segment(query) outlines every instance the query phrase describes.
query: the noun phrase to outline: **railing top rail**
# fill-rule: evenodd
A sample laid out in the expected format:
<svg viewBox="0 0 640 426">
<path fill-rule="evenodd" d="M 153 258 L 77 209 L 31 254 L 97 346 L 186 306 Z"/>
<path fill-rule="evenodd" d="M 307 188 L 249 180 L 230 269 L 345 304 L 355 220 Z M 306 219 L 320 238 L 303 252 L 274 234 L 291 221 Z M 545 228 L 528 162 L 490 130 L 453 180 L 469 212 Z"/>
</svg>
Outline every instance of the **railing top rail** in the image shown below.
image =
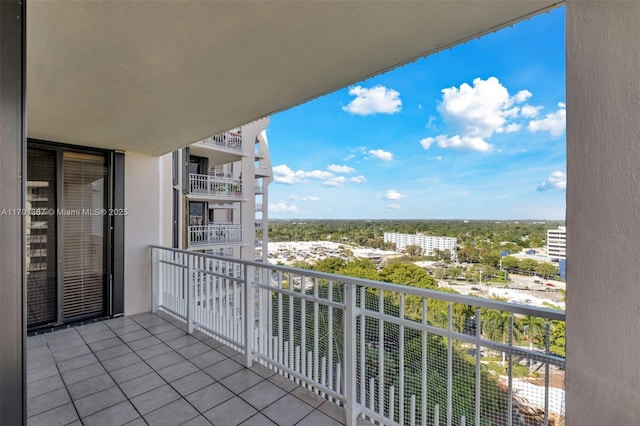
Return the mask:
<svg viewBox="0 0 640 426">
<path fill-rule="evenodd" d="M 384 291 L 397 292 L 420 297 L 441 300 L 450 302 L 525 315 L 529 315 L 554 320 L 565 321 L 565 311 L 521 305 L 494 300 L 437 291 L 407 286 L 340 275 L 270 264 L 269 265 L 259 262 L 234 258 L 232 259 L 215 255 L 196 253 L 190 251 L 159 246 L 151 244 L 151 248 L 202 256 L 208 258 L 263 268 L 286 272 L 338 282 L 367 287 Z"/>
<path fill-rule="evenodd" d="M 242 229 L 244 225 L 234 224 L 209 224 L 207 225 L 191 225 L 190 224 L 189 229 L 197 229 L 195 228 L 204 229 Z M 167 249 L 166 247 L 154 246 L 152 247 L 163 249 Z M 239 261 L 241 259 L 234 259 Z M 238 262 L 241 263 L 243 262 Z"/>
<path fill-rule="evenodd" d="M 189 176 L 190 181 L 207 181 L 221 183 L 231 184 L 235 184 L 241 186 L 243 182 L 241 179 L 233 177 L 231 174 L 198 174 L 190 173 Z"/>
</svg>

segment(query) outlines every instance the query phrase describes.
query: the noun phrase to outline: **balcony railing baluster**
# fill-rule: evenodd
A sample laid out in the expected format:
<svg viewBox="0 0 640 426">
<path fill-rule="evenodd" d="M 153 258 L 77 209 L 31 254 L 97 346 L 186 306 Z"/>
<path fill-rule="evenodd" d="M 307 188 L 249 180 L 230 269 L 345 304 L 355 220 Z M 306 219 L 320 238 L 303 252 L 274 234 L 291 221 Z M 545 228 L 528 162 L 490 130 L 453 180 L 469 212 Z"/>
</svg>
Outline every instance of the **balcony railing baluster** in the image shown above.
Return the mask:
<svg viewBox="0 0 640 426">
<path fill-rule="evenodd" d="M 559 375 L 565 366 L 564 358 L 551 354 L 551 321 L 565 321 L 563 312 L 361 279 L 154 246 L 151 254 L 153 306 L 187 322 L 192 328 L 201 330 L 244 354 L 246 366 L 258 362 L 346 409 L 347 424 L 354 425 L 358 417 L 382 424 L 465 424 L 516 424 L 529 416 L 538 416 L 530 424 L 562 424 L 564 397 L 560 390 L 551 387 L 552 367 Z M 540 352 L 516 337 L 516 322 L 525 316 L 541 318 L 546 322 Z M 521 384 L 515 373 L 519 362 L 528 361 L 531 372 L 533 359 L 543 363 L 544 385 Z M 506 379 L 490 373 L 488 365 L 503 353 L 506 359 L 502 366 Z"/>
</svg>

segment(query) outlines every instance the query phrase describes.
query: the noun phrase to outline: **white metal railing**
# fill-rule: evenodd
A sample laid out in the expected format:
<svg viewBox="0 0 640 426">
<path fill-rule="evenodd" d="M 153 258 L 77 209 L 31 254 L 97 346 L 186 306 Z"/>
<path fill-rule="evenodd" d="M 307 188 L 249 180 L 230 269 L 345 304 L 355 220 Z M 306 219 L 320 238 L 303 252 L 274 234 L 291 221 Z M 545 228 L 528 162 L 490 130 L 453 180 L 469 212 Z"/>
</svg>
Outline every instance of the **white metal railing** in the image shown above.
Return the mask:
<svg viewBox="0 0 640 426">
<path fill-rule="evenodd" d="M 209 175 L 211 176 L 227 178 L 232 178 L 233 176 L 232 172 L 227 172 L 223 170 L 220 170 L 214 167 L 209 170 Z"/>
<path fill-rule="evenodd" d="M 564 358 L 551 353 L 551 341 L 564 327 L 564 312 L 388 283 L 367 280 L 158 247 L 152 247 L 153 308 L 173 313 L 187 322 L 189 329 L 202 329 L 246 355 L 246 363 L 259 362 L 306 388 L 346 409 L 348 425 L 355 424 L 358 417 L 384 425 L 422 424 L 475 425 L 564 424 Z"/>
<path fill-rule="evenodd" d="M 262 194 L 263 192 L 263 186 L 258 184 L 256 184 L 254 189 L 256 194 Z"/>
<path fill-rule="evenodd" d="M 199 246 L 215 244 L 224 244 L 242 242 L 243 238 L 243 225 L 216 224 L 209 224 L 211 225 L 197 226 L 188 226 L 189 244 L 191 246 Z"/>
<path fill-rule="evenodd" d="M 202 140 L 198 142 L 207 145 L 214 146 L 220 148 L 224 148 L 236 151 L 242 151 L 242 134 L 241 129 L 237 129 L 225 132 L 217 135 L 211 136 Z"/>
<path fill-rule="evenodd" d="M 242 197 L 242 191 L 243 185 L 240 180 L 225 176 L 215 176 L 209 175 L 189 174 L 190 192 L 191 194 L 195 194 L 212 196 L 235 197 Z"/>
</svg>

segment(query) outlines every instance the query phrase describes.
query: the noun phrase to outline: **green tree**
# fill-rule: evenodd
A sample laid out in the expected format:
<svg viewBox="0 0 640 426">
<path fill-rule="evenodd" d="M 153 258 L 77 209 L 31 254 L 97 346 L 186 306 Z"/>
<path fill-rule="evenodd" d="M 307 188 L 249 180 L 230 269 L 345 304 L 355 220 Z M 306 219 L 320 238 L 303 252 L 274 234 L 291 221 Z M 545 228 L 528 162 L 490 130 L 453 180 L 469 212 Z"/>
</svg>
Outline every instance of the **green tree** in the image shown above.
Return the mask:
<svg viewBox="0 0 640 426">
<path fill-rule="evenodd" d="M 558 275 L 558 267 L 552 263 L 542 262 L 537 265 L 535 269 L 535 272 L 545 278 L 550 278 L 554 277 Z"/>
<path fill-rule="evenodd" d="M 301 269 L 305 269 L 310 270 L 308 269 L 313 269 L 312 265 L 309 262 L 301 260 L 297 260 L 293 262 L 289 265 L 293 268 Z"/>
<path fill-rule="evenodd" d="M 422 254 L 422 249 L 420 246 L 416 245 L 408 245 L 405 247 L 405 251 L 408 255 L 412 256 L 416 256 Z"/>
<path fill-rule="evenodd" d="M 542 318 L 530 315 L 526 315 L 523 319 L 519 321 L 520 328 L 521 328 L 523 333 L 527 336 L 529 343 L 529 350 L 532 351 L 533 349 L 534 341 L 538 346 L 541 342 L 541 339 L 543 339 L 545 334 L 545 327 L 546 323 Z M 531 358 L 529 361 L 529 373 L 532 374 L 533 370 L 533 361 Z"/>
<path fill-rule="evenodd" d="M 459 247 L 457 253 L 458 261 L 462 263 L 480 263 L 479 251 L 475 248 L 463 247 Z"/>
<path fill-rule="evenodd" d="M 345 275 L 360 278 L 374 280 L 380 280 L 379 274 L 374 262 L 368 259 L 356 259 L 348 263 L 341 269 L 337 273 L 341 275 Z"/>
<path fill-rule="evenodd" d="M 485 265 L 493 266 L 494 267 L 498 267 L 500 258 L 500 256 L 498 252 L 490 252 L 482 254 L 481 263 Z"/>
<path fill-rule="evenodd" d="M 510 313 L 501 311 L 490 310 L 483 316 L 484 320 L 484 330 L 490 339 L 503 342 L 501 343 L 506 345 L 506 340 L 509 335 L 510 329 Z M 505 364 L 505 353 L 503 350 L 502 355 L 502 363 Z"/>
<path fill-rule="evenodd" d="M 520 260 L 512 256 L 504 256 L 502 260 L 502 264 L 503 268 L 514 269 L 519 269 L 520 267 Z"/>
<path fill-rule="evenodd" d="M 438 261 L 450 262 L 451 258 L 451 252 L 447 250 L 435 249 L 434 249 L 431 256 L 430 257 L 435 260 Z"/>
<path fill-rule="evenodd" d="M 520 267 L 521 271 L 530 272 L 534 272 L 538 262 L 532 259 L 522 259 L 520 263 Z"/>
<path fill-rule="evenodd" d="M 382 281 L 422 288 L 437 288 L 437 281 L 429 275 L 424 269 L 409 263 L 396 263 L 385 267 L 380 273 L 380 277 Z"/>
<path fill-rule="evenodd" d="M 565 322 L 559 321 L 551 321 L 550 346 L 550 352 L 557 355 L 564 357 L 566 356 L 565 346 L 566 342 L 566 327 Z"/>
<path fill-rule="evenodd" d="M 332 273 L 336 274 L 342 269 L 346 266 L 346 261 L 340 258 L 334 257 L 329 257 L 320 260 L 316 262 L 313 266 L 313 270 L 320 271 L 318 272 Z"/>
</svg>

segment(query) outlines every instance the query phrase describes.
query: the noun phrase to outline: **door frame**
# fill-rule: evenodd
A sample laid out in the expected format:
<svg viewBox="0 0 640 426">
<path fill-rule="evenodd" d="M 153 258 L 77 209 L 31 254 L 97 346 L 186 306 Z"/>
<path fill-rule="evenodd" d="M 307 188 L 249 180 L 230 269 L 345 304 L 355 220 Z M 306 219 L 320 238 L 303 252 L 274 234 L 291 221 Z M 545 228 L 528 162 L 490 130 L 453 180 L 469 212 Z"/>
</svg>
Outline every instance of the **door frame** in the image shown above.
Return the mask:
<svg viewBox="0 0 640 426">
<path fill-rule="evenodd" d="M 63 257 L 64 259 L 63 215 L 56 215 L 56 255 L 57 317 L 56 323 L 37 326 L 28 329 L 31 331 L 43 328 L 80 322 L 103 317 L 111 317 L 123 314 L 124 304 L 124 216 L 107 215 L 105 219 L 105 235 L 103 260 L 105 267 L 103 311 L 99 314 L 90 314 L 77 316 L 70 318 L 64 318 L 64 295 L 63 290 L 64 270 Z M 74 152 L 104 156 L 107 172 L 105 178 L 106 206 L 107 211 L 120 209 L 124 208 L 124 154 L 115 151 L 28 138 L 27 143 L 27 149 L 31 148 L 56 152 L 56 209 L 63 207 L 63 152 Z"/>
</svg>

